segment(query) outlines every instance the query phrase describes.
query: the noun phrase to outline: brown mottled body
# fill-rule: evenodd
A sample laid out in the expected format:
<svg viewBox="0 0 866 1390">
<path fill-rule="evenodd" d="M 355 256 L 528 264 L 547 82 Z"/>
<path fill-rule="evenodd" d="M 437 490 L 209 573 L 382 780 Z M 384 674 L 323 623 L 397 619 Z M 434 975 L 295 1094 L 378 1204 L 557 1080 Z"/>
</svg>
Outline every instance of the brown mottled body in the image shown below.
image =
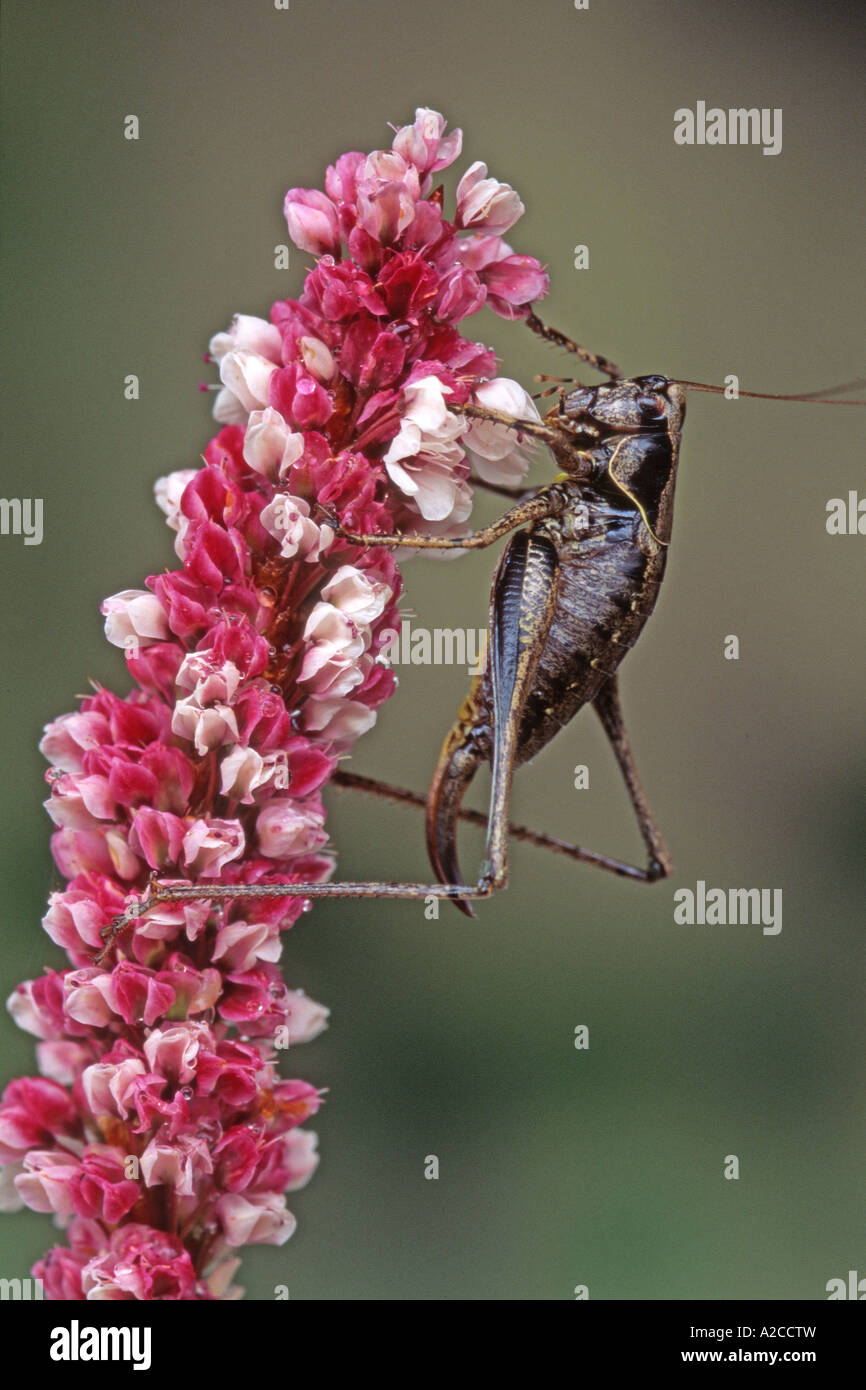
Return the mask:
<svg viewBox="0 0 866 1390">
<path fill-rule="evenodd" d="M 620 663 L 637 640 L 654 607 L 664 573 L 673 520 L 673 503 L 684 409 L 684 393 L 663 377 L 650 377 L 564 393 L 553 419 L 564 433 L 550 444 L 566 473 L 543 492 L 549 512 L 510 539 L 494 578 L 491 598 L 489 639 L 493 660 L 484 675 L 476 680 L 443 747 L 427 800 L 427 840 L 431 861 L 442 882 L 461 878 L 456 852 L 456 827 L 463 795 L 478 765 L 489 760 L 495 765 L 490 820 L 506 826 L 510 778 L 496 778 L 497 756 L 515 766 L 529 761 L 588 703 L 616 701 L 615 676 Z M 507 680 L 504 699 L 496 662 L 503 627 L 515 629 L 538 602 L 538 594 L 518 594 L 512 571 L 543 545 L 553 552 L 551 618 L 537 641 L 537 660 L 518 700 Z M 506 856 L 489 843 L 484 874 L 504 883 Z M 646 873 L 657 878 L 670 862 L 654 826 L 641 825 L 656 838 L 660 851 Z"/>
</svg>

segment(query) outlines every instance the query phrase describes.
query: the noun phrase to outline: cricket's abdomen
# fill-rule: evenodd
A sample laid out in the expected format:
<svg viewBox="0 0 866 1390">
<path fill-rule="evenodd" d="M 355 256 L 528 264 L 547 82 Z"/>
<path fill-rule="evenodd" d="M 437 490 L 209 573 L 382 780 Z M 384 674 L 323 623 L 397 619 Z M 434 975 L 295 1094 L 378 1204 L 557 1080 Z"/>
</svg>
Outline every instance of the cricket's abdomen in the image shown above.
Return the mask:
<svg viewBox="0 0 866 1390">
<path fill-rule="evenodd" d="M 516 760 L 522 764 L 537 754 L 583 705 L 592 701 L 605 681 L 613 675 L 637 639 L 653 609 L 665 567 L 666 551 L 649 536 L 639 514 L 627 507 L 620 509 L 602 499 L 590 504 L 587 533 L 575 540 L 564 541 L 551 523 L 541 523 L 557 546 L 559 564 L 555 610 L 548 638 L 538 666 L 533 689 L 525 705 Z"/>
</svg>

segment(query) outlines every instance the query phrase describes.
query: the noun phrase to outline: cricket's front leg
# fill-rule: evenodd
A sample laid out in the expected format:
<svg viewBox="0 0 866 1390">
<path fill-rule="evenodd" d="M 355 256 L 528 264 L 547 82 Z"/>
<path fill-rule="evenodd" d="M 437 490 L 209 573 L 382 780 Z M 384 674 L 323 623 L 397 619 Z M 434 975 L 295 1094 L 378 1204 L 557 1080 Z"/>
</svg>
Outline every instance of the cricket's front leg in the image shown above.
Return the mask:
<svg viewBox="0 0 866 1390">
<path fill-rule="evenodd" d="M 602 355 L 591 352 L 566 335 L 542 322 L 535 313 L 530 313 L 525 321 L 530 329 L 543 339 L 573 354 L 596 370 L 614 380 L 622 378 L 622 372 L 615 364 Z"/>
<path fill-rule="evenodd" d="M 492 524 L 461 538 L 451 538 L 399 533 L 376 535 L 352 533 L 339 526 L 335 528 L 342 539 L 365 547 L 382 546 L 396 546 L 423 549 L 480 549 L 491 545 L 512 531 L 560 512 L 564 505 L 560 493 L 544 488 L 535 495 L 509 509 Z"/>
<path fill-rule="evenodd" d="M 570 436 L 560 427 L 547 424 L 540 420 L 524 420 L 493 408 L 470 403 L 461 405 L 455 404 L 449 406 L 451 413 L 457 414 L 469 419 L 497 424 L 521 434 L 526 434 L 551 446 L 559 445 L 570 440 Z"/>
</svg>

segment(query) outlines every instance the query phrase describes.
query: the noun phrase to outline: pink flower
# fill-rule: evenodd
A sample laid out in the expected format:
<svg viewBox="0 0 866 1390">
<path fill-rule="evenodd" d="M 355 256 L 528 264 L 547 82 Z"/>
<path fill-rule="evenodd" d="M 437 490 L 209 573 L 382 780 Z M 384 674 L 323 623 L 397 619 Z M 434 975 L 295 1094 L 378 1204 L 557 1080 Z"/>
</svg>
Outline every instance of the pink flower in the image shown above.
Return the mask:
<svg viewBox="0 0 866 1390">
<path fill-rule="evenodd" d="M 97 953 L 101 948 L 100 930 L 124 910 L 125 896 L 109 877 L 96 876 L 74 881 L 65 892 L 50 894 L 48 911 L 43 919 L 43 927 L 54 942 L 72 954 Z"/>
<path fill-rule="evenodd" d="M 0 1163 L 16 1162 L 28 1149 L 40 1147 L 56 1139 L 74 1136 L 78 1130 L 78 1119 L 75 1107 L 64 1087 L 53 1081 L 40 1078 L 24 1078 L 11 1082 L 5 1089 L 0 1107 Z"/>
<path fill-rule="evenodd" d="M 252 1194 L 245 1196 L 230 1194 L 221 1198 L 216 1207 L 215 1212 L 227 1244 L 234 1247 L 252 1244 L 282 1245 L 290 1238 L 296 1227 L 296 1219 L 285 1207 L 282 1197 L 275 1194 Z"/>
<path fill-rule="evenodd" d="M 24 1030 L 42 1039 L 57 1039 L 62 1035 L 66 1022 L 63 1005 L 64 997 L 64 977 L 57 972 L 48 970 L 40 979 L 19 984 L 7 1001 L 7 1007 L 16 1024 Z"/>
<path fill-rule="evenodd" d="M 56 1247 L 34 1266 L 33 1274 L 42 1281 L 45 1297 L 51 1301 L 78 1301 L 84 1298 L 82 1287 L 82 1270 L 87 1261 L 85 1254 L 61 1247 Z"/>
<path fill-rule="evenodd" d="M 70 1218 L 75 1212 L 73 1183 L 80 1171 L 79 1161 L 66 1151 L 30 1149 L 23 1161 L 23 1170 L 15 1179 L 14 1185 L 24 1204 L 34 1211 L 54 1214 L 61 1220 Z"/>
<path fill-rule="evenodd" d="M 123 1155 L 108 1145 L 92 1144 L 85 1150 L 80 1166 L 70 1180 L 69 1187 L 73 1208 L 79 1216 L 103 1221 L 113 1226 L 131 1211 L 140 1198 L 140 1184 L 126 1175 Z"/>
<path fill-rule="evenodd" d="M 87 1262 L 82 1269 L 81 1285 L 84 1298 L 103 1300 L 184 1300 L 210 1297 L 209 1291 L 197 1279 L 192 1259 L 179 1237 L 136 1223 L 131 1223 L 121 1227 L 111 1235 L 108 1249 Z"/>
<path fill-rule="evenodd" d="M 134 1109 L 134 1080 L 146 1073 L 145 1063 L 139 1057 L 130 1057 L 123 1061 L 95 1063 L 85 1069 L 82 1075 L 82 1086 L 86 1104 L 90 1114 L 97 1117 L 111 1115 L 125 1119 Z"/>
<path fill-rule="evenodd" d="M 192 874 L 203 877 L 217 877 L 226 865 L 241 856 L 244 850 L 245 840 L 243 828 L 238 821 L 196 819 L 183 836 L 183 862 Z"/>
<path fill-rule="evenodd" d="M 282 859 L 308 853 L 327 843 L 327 836 L 323 829 L 324 813 L 320 807 L 295 802 L 292 798 L 276 798 L 268 803 L 258 816 L 257 827 L 259 846 L 262 854 L 269 858 Z"/>
<path fill-rule="evenodd" d="M 298 248 L 317 256 L 325 254 L 340 255 L 340 232 L 336 208 L 328 197 L 317 190 L 293 188 L 286 193 L 284 211 L 291 239 Z"/>
<path fill-rule="evenodd" d="M 316 430 L 325 425 L 333 413 L 334 407 L 331 397 L 319 381 L 304 367 L 296 363 L 292 363 L 286 367 L 275 371 L 269 381 L 267 398 L 269 405 L 277 410 L 294 427 L 300 430 Z"/>
<path fill-rule="evenodd" d="M 144 1054 L 150 1071 L 159 1074 L 175 1085 L 186 1085 L 195 1078 L 197 1062 L 202 1047 L 213 1046 L 213 1036 L 207 1025 L 195 1021 L 154 1029 L 144 1043 Z"/>
<path fill-rule="evenodd" d="M 130 839 L 133 849 L 142 856 L 151 869 L 161 870 L 179 862 L 184 845 L 184 837 L 186 833 L 186 824 L 183 819 L 170 813 L 158 811 L 148 807 L 142 807 L 136 812 L 132 823 Z"/>
<path fill-rule="evenodd" d="M 232 922 L 219 928 L 212 958 L 223 962 L 225 968 L 235 971 L 246 971 L 252 969 L 258 960 L 276 961 L 280 957 L 282 946 L 277 928 L 268 923 Z"/>
<path fill-rule="evenodd" d="M 17 1023 L 36 1037 L 40 1076 L 13 1081 L 0 1103 L 0 1204 L 53 1213 L 69 1239 L 35 1266 L 50 1299 L 199 1300 L 237 1298 L 235 1249 L 247 1243 L 282 1244 L 296 1227 L 284 1195 L 306 1183 L 317 1165 L 316 1136 L 302 1127 L 323 1103 L 320 1089 L 300 1077 L 281 1078 L 277 1060 L 323 1032 L 329 1011 L 283 981 L 278 966 L 287 933 L 309 904 L 303 896 L 150 902 L 153 875 L 162 889 L 323 883 L 335 871 L 321 791 L 396 686 L 380 652 L 396 621 L 401 579 L 393 553 L 350 545 L 324 518 L 337 517 L 342 531 L 386 534 L 415 528 L 454 535 L 471 511 L 467 449 L 485 478 L 523 478 L 525 442 L 513 431 L 471 422 L 450 407 L 476 401 L 529 418 L 533 408 L 517 384 L 497 376 L 493 350 L 461 336 L 460 325 L 486 303 L 506 319 L 525 316 L 548 282 L 540 262 L 514 253 L 500 236 L 523 212 L 518 195 L 476 163 L 461 180 L 451 221 L 433 176 L 458 158 L 462 137 L 437 112 L 418 107 L 413 123 L 396 129 L 390 150 L 344 153 L 327 171 L 324 190 L 291 189 L 284 204 L 290 237 L 315 258 L 298 298 L 275 303 L 268 318 L 239 314 L 209 344 L 221 380 L 213 414 L 223 427 L 204 449 L 202 467 L 177 468 L 155 484 L 180 565 L 105 600 L 106 635 L 125 651 L 132 691 L 123 697 L 101 688 L 45 728 L 53 859 L 68 884 L 51 895 L 43 926 L 69 963 L 15 989 L 8 1006 Z M 126 928 L 106 945 L 106 928 L 126 913 Z"/>
<path fill-rule="evenodd" d="M 523 203 L 511 186 L 487 177 L 487 165 L 481 162 L 475 162 L 460 179 L 457 191 L 457 226 L 464 228 L 482 228 L 491 233 L 501 233 L 506 231 L 518 221 L 525 211 Z"/>
<path fill-rule="evenodd" d="M 43 756 L 54 766 L 66 772 L 79 773 L 83 772 L 83 755 L 85 751 L 98 749 L 109 736 L 108 722 L 103 715 L 95 712 L 67 714 L 47 725 L 40 747 Z"/>
<path fill-rule="evenodd" d="M 474 271 L 487 290 L 487 304 L 502 317 L 509 319 L 526 316 L 533 301 L 545 296 L 548 288 L 548 276 L 538 261 L 531 257 L 514 254 L 510 246 L 497 235 L 477 235 L 459 241 L 457 252 L 460 260 L 466 268 Z"/>
<path fill-rule="evenodd" d="M 398 128 L 393 141 L 393 149 L 407 161 L 413 163 L 420 175 L 425 176 L 449 166 L 460 154 L 462 147 L 462 130 L 456 129 L 445 137 L 444 132 L 447 122 L 439 113 L 427 108 L 416 108 L 414 124 Z"/>
<path fill-rule="evenodd" d="M 360 170 L 358 180 L 358 221 L 373 239 L 385 245 L 394 242 L 412 221 L 415 215 L 415 207 L 420 195 L 420 183 L 417 169 L 396 152 L 380 150 L 370 155 Z"/>
<path fill-rule="evenodd" d="M 91 1060 L 92 1052 L 90 1045 L 71 1041 L 45 1041 L 37 1045 L 36 1050 L 38 1067 L 42 1076 L 56 1081 L 65 1086 L 73 1086 Z"/>
</svg>

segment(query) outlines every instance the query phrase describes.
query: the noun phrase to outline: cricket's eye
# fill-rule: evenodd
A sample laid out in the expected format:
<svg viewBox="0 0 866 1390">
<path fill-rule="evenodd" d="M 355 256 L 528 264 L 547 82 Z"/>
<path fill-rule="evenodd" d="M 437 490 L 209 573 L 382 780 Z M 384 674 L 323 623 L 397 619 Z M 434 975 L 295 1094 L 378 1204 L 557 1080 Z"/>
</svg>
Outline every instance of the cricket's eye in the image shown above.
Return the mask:
<svg viewBox="0 0 866 1390">
<path fill-rule="evenodd" d="M 661 423 L 665 418 L 665 403 L 663 397 L 656 395 L 639 396 L 636 403 L 644 421 L 648 423 Z"/>
</svg>

